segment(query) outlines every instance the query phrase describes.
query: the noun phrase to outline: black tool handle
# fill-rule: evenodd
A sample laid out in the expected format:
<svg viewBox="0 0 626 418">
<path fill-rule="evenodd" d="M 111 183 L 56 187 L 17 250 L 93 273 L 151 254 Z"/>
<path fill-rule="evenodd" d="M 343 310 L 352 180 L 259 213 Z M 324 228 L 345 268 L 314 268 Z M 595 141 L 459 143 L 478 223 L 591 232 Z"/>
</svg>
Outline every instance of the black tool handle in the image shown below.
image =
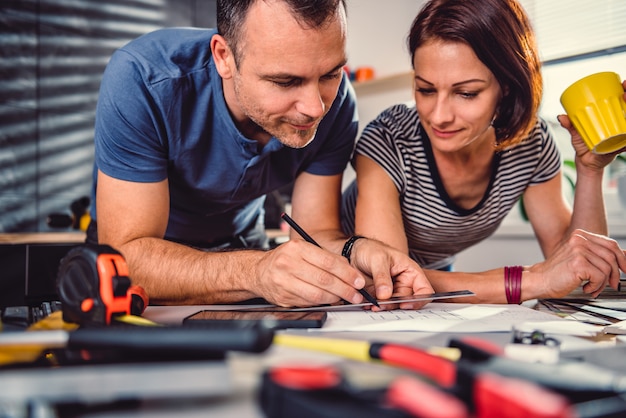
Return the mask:
<svg viewBox="0 0 626 418">
<path fill-rule="evenodd" d="M 180 353 L 187 353 L 191 355 L 199 355 L 230 351 L 261 352 L 267 349 L 273 340 L 273 331 L 265 327 L 207 327 L 203 326 L 161 327 L 111 326 L 113 327 L 78 329 L 70 333 L 67 347 L 71 349 L 94 349 L 103 350 L 112 349 L 122 351 L 144 351 L 148 353 L 161 353 L 165 354 Z"/>
</svg>

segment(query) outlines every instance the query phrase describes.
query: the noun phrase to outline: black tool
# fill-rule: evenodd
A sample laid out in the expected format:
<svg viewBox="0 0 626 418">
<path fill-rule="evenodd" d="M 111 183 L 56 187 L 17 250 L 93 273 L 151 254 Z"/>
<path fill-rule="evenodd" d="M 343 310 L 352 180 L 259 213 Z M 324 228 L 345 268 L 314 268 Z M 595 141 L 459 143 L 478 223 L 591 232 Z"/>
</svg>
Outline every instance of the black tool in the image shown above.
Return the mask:
<svg viewBox="0 0 626 418">
<path fill-rule="evenodd" d="M 444 359 L 436 360 L 432 366 L 422 365 L 422 369 L 435 368 L 441 363 L 447 363 L 456 368 L 453 382 L 435 381 L 430 374 L 419 372 L 419 367 L 407 367 L 418 375 L 403 375 L 394 379 L 390 384 L 362 390 L 358 385 L 359 378 L 348 379 L 337 367 L 304 366 L 272 367 L 264 373 L 258 399 L 267 417 L 278 418 L 297 416 L 303 418 L 324 416 L 341 418 L 350 416 L 386 418 L 400 416 L 425 417 L 487 418 L 502 417 L 551 418 L 615 418 L 625 416 L 626 406 L 623 375 L 588 364 L 573 362 L 549 365 L 510 360 L 500 356 L 501 349 L 485 341 L 467 338 L 462 340 L 452 340 L 449 345 L 461 350 L 461 359 L 455 364 Z M 407 348 L 417 352 L 419 348 Z"/>
<path fill-rule="evenodd" d="M 85 244 L 71 249 L 60 263 L 57 279 L 58 294 L 61 301 L 64 321 L 84 325 L 109 325 L 115 316 L 135 314 L 140 315 L 148 304 L 147 295 L 141 287 L 132 285 L 129 277 L 128 268 L 124 259 L 120 253 L 109 246 Z"/>
<path fill-rule="evenodd" d="M 261 385 L 258 395 L 261 407 L 266 416 L 272 418 L 285 418 L 289 417 L 310 418 L 316 418 L 320 417 L 331 418 L 357 417 L 364 418 L 410 418 L 411 415 L 399 409 L 388 407 L 384 405 L 385 388 L 360 389 L 350 381 L 337 368 L 320 366 L 321 367 L 275 367 L 263 373 Z"/>
<path fill-rule="evenodd" d="M 532 382 L 567 397 L 571 402 L 589 401 L 607 397 L 620 396 L 626 392 L 626 374 L 585 362 L 566 360 L 553 364 L 523 362 L 507 358 L 484 349 L 468 339 L 452 339 L 448 346 L 460 349 L 461 357 L 457 364 L 457 384 L 461 387 L 466 387 L 467 383 L 482 373 L 492 373 L 502 376 Z"/>
<path fill-rule="evenodd" d="M 52 213 L 47 216 L 47 225 L 53 228 L 64 228 L 71 227 L 76 230 L 86 230 L 89 223 L 90 218 L 88 210 L 90 203 L 90 197 L 84 196 L 70 203 L 71 215 L 64 213 Z"/>
</svg>

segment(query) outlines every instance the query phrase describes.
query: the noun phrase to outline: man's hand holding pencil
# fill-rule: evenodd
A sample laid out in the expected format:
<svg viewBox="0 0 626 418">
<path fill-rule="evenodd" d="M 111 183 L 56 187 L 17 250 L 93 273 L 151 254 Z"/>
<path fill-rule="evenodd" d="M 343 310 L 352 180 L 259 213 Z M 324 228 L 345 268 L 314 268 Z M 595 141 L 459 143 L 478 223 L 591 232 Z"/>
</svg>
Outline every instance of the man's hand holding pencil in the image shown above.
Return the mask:
<svg viewBox="0 0 626 418">
<path fill-rule="evenodd" d="M 378 241 L 356 237 L 346 243 L 343 256 L 324 249 L 287 214 L 282 217 L 303 240 L 293 239 L 268 254 L 268 262 L 271 266 L 260 273 L 260 279 L 255 285 L 259 296 L 263 297 L 270 302 L 282 306 L 311 306 L 344 302 L 353 303 L 370 302 L 377 305 L 376 300 L 384 300 L 394 296 L 410 296 L 414 294 L 429 294 L 434 292 L 420 267 L 406 255 Z M 416 309 L 425 305 L 428 301 L 402 303 L 399 308 L 408 309 Z M 374 310 L 396 308 L 396 304 L 383 306 L 373 306 Z M 301 257 L 300 261 L 294 263 L 294 257 Z"/>
</svg>

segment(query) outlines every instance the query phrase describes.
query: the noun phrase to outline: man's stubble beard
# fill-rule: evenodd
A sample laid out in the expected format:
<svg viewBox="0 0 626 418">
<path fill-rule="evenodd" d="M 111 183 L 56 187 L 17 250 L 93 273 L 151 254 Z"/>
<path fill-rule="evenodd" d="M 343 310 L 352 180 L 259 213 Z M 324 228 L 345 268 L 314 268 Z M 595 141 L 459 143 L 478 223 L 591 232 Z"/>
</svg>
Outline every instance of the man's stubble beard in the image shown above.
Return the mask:
<svg viewBox="0 0 626 418">
<path fill-rule="evenodd" d="M 305 131 L 293 130 L 293 133 L 283 132 L 279 129 L 274 130 L 270 127 L 268 128 L 263 121 L 256 117 L 255 114 L 263 115 L 263 111 L 255 112 L 260 108 L 255 105 L 251 108 L 245 105 L 247 102 L 246 97 L 242 95 L 238 78 L 236 77 L 233 81 L 235 97 L 243 111 L 244 115 L 260 128 L 262 130 L 271 136 L 276 138 L 284 145 L 291 148 L 298 149 L 304 148 L 310 144 L 314 139 L 316 135 L 319 124 L 319 121 L 312 131 L 312 134 L 309 130 Z M 301 140 L 295 141 L 289 139 L 289 138 L 295 135 Z M 291 123 L 281 120 L 282 126 L 286 126 Z M 309 121 L 307 121 L 299 124 L 304 124 L 309 123 Z M 305 139 L 305 143 L 302 143 L 301 139 Z"/>
</svg>

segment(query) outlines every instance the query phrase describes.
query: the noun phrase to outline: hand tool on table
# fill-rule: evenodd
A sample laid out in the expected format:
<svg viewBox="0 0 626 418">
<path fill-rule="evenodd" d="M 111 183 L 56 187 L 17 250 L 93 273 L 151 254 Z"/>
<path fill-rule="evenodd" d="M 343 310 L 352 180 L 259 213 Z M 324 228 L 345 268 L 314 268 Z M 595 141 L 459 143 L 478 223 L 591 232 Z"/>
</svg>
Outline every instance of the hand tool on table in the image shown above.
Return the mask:
<svg viewBox="0 0 626 418">
<path fill-rule="evenodd" d="M 485 402 L 483 409 L 491 402 L 500 405 L 506 400 L 518 412 L 523 410 L 522 416 L 542 416 L 569 417 L 570 407 L 576 406 L 579 416 L 584 404 L 601 399 L 610 399 L 611 409 L 626 413 L 626 400 L 622 398 L 626 392 L 626 374 L 591 364 L 573 361 L 564 361 L 554 364 L 529 363 L 506 358 L 502 348 L 486 341 L 475 338 L 451 339 L 448 348 L 456 349 L 461 354 L 457 362 L 417 347 L 401 344 L 325 338 L 286 334 L 275 336 L 275 344 L 336 354 L 343 357 L 363 361 L 378 361 L 415 373 L 420 379 L 430 382 L 445 392 L 454 394 L 473 410 L 478 408 L 478 403 Z M 544 405 L 557 405 L 558 415 L 534 415 L 540 409 L 531 398 L 525 395 L 529 388 L 538 393 L 555 400 Z M 598 412 L 586 411 L 584 416 L 591 417 L 609 416 L 605 408 Z M 506 416 L 497 414 L 480 416 Z"/>
<path fill-rule="evenodd" d="M 132 285 L 129 276 L 128 267 L 121 253 L 107 245 L 95 245 L 85 244 L 72 249 L 60 262 L 57 278 L 57 289 L 62 306 L 63 318 L 66 322 L 92 326 L 110 325 L 115 318 L 127 315 L 140 315 L 148 304 L 148 297 L 146 293 L 140 286 Z"/>
<path fill-rule="evenodd" d="M 346 373 L 341 366 L 309 366 L 274 366 L 263 374 L 259 397 L 261 406 L 267 417 L 284 418 L 296 416 L 300 418 L 343 418 L 347 416 L 357 416 L 367 418 L 399 418 L 403 417 L 430 418 L 507 418 L 511 417 L 540 418 L 575 418 L 574 410 L 565 397 L 529 382 L 488 374 L 477 376 L 471 383 L 471 400 L 459 398 L 456 387 L 444 388 L 418 375 L 406 374 L 394 377 L 391 382 L 374 387 L 365 387 L 360 383 L 364 373 Z"/>
</svg>

